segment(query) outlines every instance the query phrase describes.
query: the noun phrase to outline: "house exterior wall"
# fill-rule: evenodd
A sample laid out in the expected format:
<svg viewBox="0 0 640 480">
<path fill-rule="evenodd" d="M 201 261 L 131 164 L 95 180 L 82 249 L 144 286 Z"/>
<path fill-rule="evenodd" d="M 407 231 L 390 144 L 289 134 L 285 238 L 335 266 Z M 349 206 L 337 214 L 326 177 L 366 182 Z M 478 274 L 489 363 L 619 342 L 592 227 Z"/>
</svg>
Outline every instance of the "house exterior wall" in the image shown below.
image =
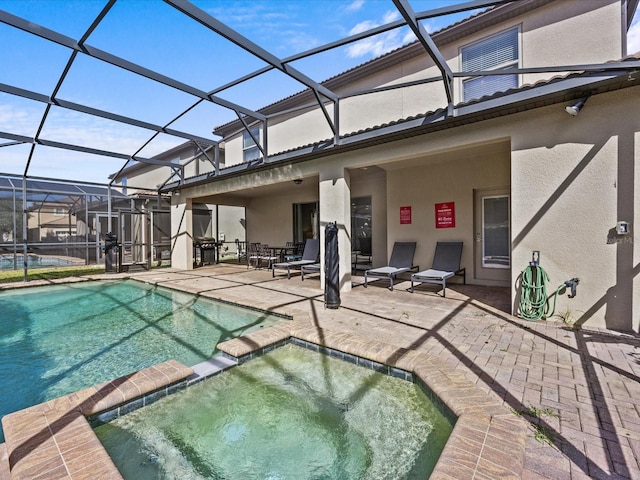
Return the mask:
<svg viewBox="0 0 640 480">
<path fill-rule="evenodd" d="M 394 241 L 417 240 L 415 263 L 426 269 L 431 265 L 436 241 L 461 240 L 465 243 L 462 260 L 469 283 L 488 284 L 475 276 L 474 190 L 492 187 L 507 187 L 511 193 L 511 270 L 509 280 L 513 313 L 517 313 L 521 272 L 528 266 L 533 249 L 541 253 L 541 266 L 549 273 L 549 294 L 571 277 L 580 279 L 575 299 L 562 292 L 557 299 L 556 313 L 571 321 L 589 326 L 640 332 L 640 248 L 635 240 L 634 226 L 640 219 L 640 209 L 636 207 L 640 182 L 640 115 L 640 86 L 591 96 L 579 116 L 569 117 L 560 103 L 400 140 L 307 161 L 254 170 L 247 174 L 183 189 L 188 198 L 233 194 L 272 185 L 287 184 L 297 177 L 306 179 L 299 190 L 291 183 L 285 193 L 265 194 L 246 200 L 248 240 L 276 244 L 289 239 L 292 229 L 291 204 L 320 201 L 321 218 L 331 222 L 330 214 L 322 214 L 323 208 L 338 210 L 344 206 L 331 200 L 331 183 L 344 183 L 338 195 L 348 191 L 352 198 L 371 194 L 374 218 L 374 266 L 386 264 Z M 590 2 L 561 0 L 445 47 L 441 50 L 456 71 L 460 46 L 517 24 L 522 32 L 521 66 L 596 63 L 618 58 L 622 53 L 620 1 L 606 0 Z M 410 91 L 379 94 L 381 104 L 360 97 L 344 102 L 341 123 L 345 131 L 356 130 L 363 119 L 373 125 L 408 116 L 411 108 L 419 103 Z M 270 153 L 331 137 L 323 128 L 324 119 L 314 110 L 283 121 L 271 121 Z M 423 58 L 410 60 L 350 86 L 353 90 L 412 78 Z M 456 228 L 436 229 L 434 223 L 434 203 L 456 202 Z M 374 166 L 385 170 L 378 175 L 363 178 L 354 174 L 357 169 Z M 401 225 L 398 212 L 402 206 L 412 206 L 412 224 Z M 631 233 L 622 236 L 615 233 L 616 221 L 630 221 Z M 539 81 L 540 75 L 524 75 L 522 83 Z M 361 102 L 359 113 L 349 118 L 349 110 Z M 421 88 L 438 96 L 435 84 Z M 234 150 L 233 141 L 228 143 L 227 159 Z M 424 113 L 424 103 L 416 109 Z"/>
<path fill-rule="evenodd" d="M 318 194 L 317 181 L 308 180 L 300 185 L 296 185 L 291 182 L 291 188 L 287 194 L 265 197 L 252 198 L 247 205 L 247 241 L 279 246 L 284 245 L 286 241 L 293 241 L 293 225 L 292 204 L 297 203 L 310 203 L 318 201 Z"/>
<path fill-rule="evenodd" d="M 563 111 L 549 107 L 521 119 L 512 133 L 512 180 L 513 202 L 512 225 L 514 234 L 512 240 L 514 265 L 524 268 L 531 257 L 531 250 L 541 250 L 541 264 L 551 277 L 549 288 L 554 289 L 566 280 L 576 277 L 580 279 L 576 298 L 560 297 L 556 312 L 567 315 L 572 321 L 622 330 L 639 330 L 640 316 L 640 276 L 638 270 L 640 248 L 633 232 L 627 235 L 617 235 L 615 231 L 616 221 L 623 220 L 635 224 L 640 220 L 638 197 L 640 178 L 638 163 L 640 156 L 640 119 L 637 114 L 640 104 L 638 87 L 592 97 L 577 117 L 567 119 Z M 513 270 L 514 283 L 518 271 Z"/>
<path fill-rule="evenodd" d="M 520 68 L 598 63 L 621 58 L 623 50 L 622 19 L 619 0 L 560 0 L 546 5 L 451 43 L 440 46 L 442 55 L 453 72 L 461 71 L 460 51 L 462 47 L 515 26 L 520 28 Z M 443 83 L 439 82 L 348 98 L 340 101 L 340 133 L 344 134 L 446 107 L 446 98 Z M 269 119 L 268 152 L 273 154 L 334 137 L 319 107 Z M 420 79 L 440 76 L 440 72 L 426 53 L 351 83 L 348 87 L 335 91 L 340 94 Z M 227 166 L 242 163 L 242 134 L 226 141 Z M 521 74 L 519 85 L 529 84 L 561 74 L 557 73 Z M 454 81 L 455 103 L 462 102 L 462 78 Z M 328 104 L 327 109 L 332 116 L 334 107 Z"/>
<path fill-rule="evenodd" d="M 424 269 L 431 267 L 437 241 L 464 241 L 461 266 L 467 268 L 467 283 L 485 283 L 474 279 L 474 219 L 473 190 L 478 189 L 510 186 L 510 150 L 509 141 L 502 140 L 492 143 L 418 157 L 409 167 L 390 170 L 387 175 L 388 181 L 388 210 L 387 214 L 388 232 L 388 256 L 394 242 L 399 241 L 417 241 L 414 263 Z M 455 203 L 455 228 L 436 228 L 435 219 L 435 203 Z M 411 207 L 412 219 L 410 224 L 400 224 L 400 207 Z"/>
<path fill-rule="evenodd" d="M 414 240 L 418 242 L 415 260 L 421 267 L 429 267 L 437 240 L 462 240 L 465 245 L 462 261 L 469 283 L 479 283 L 473 277 L 473 188 L 511 186 L 512 299 L 514 314 L 517 310 L 519 277 L 530 261 L 532 249 L 541 251 L 541 264 L 551 277 L 547 287 L 552 292 L 566 280 L 576 277 L 580 279 L 576 298 L 569 298 L 564 291 L 558 298 L 556 313 L 566 315 L 573 321 L 591 326 L 638 331 L 640 327 L 640 277 L 637 265 L 640 254 L 633 227 L 640 219 L 637 198 L 640 185 L 640 170 L 637 166 L 640 153 L 640 91 L 635 87 L 592 97 L 577 117 L 569 117 L 560 104 L 329 157 L 257 174 L 185 189 L 187 195 L 247 188 L 252 184 L 287 182 L 298 176 L 324 175 L 337 168 L 354 169 L 374 163 L 388 171 L 383 176 L 386 188 L 372 179 L 352 186 L 351 196 L 360 196 L 372 191 L 374 212 L 386 211 L 386 253 L 373 259 L 378 266 L 387 260 L 394 241 Z M 316 186 L 306 191 L 259 199 L 247 205 L 248 240 L 278 243 L 284 239 L 280 232 L 291 232 L 291 215 L 287 213 L 295 202 L 316 201 Z M 433 207 L 439 201 L 456 203 L 456 229 L 434 229 Z M 412 205 L 412 225 L 399 225 L 399 207 Z M 631 222 L 631 233 L 624 237 L 613 233 L 618 220 Z M 385 207 L 378 209 L 375 202 L 385 198 Z"/>
<path fill-rule="evenodd" d="M 170 167 L 159 166 L 155 164 L 147 164 L 142 167 L 136 165 L 137 169 L 126 172 L 114 180 L 114 185 L 123 187 L 123 179 L 126 179 L 127 194 L 131 194 L 145 189 L 156 190 L 158 186 L 164 184 L 173 175 L 173 171 Z M 198 159 L 186 165 L 184 173 L 187 178 L 214 171 L 213 165 L 207 160 Z M 172 158 L 167 158 L 164 160 L 175 162 L 182 162 L 193 157 L 195 153 L 193 145 L 185 145 L 184 149 Z M 208 154 L 213 159 L 213 151 L 209 151 Z"/>
</svg>

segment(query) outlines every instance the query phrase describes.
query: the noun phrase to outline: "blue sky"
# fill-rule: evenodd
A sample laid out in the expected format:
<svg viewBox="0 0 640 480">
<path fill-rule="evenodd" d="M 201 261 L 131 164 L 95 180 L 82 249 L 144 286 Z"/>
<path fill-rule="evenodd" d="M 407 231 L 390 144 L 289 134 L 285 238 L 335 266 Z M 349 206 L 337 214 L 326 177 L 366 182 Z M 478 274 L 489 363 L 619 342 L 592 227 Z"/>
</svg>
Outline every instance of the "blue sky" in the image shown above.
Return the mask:
<svg viewBox="0 0 640 480">
<path fill-rule="evenodd" d="M 263 62 L 192 21 L 170 6 L 157 0 L 119 0 L 86 43 L 206 91 L 211 90 L 263 66 Z M 283 58 L 344 37 L 401 18 L 390 0 L 193 0 L 193 3 L 276 56 Z M 194 97 L 110 66 L 84 55 L 79 55 L 57 96 L 62 99 L 163 125 L 195 102 Z M 0 82 L 50 96 L 70 54 L 67 49 L 0 24 Z M 134 154 L 150 136 L 150 132 L 54 107 L 41 133 L 42 138 L 130 154 Z M 1 0 L 1 9 L 76 39 L 80 38 L 106 3 L 101 0 Z M 295 67 L 318 82 L 411 41 L 413 37 L 405 27 L 295 63 Z M 124 163 L 120 160 L 38 146 L 29 170 L 30 175 L 103 182 Z M 221 97 L 255 110 L 301 90 L 303 86 L 279 72 L 273 72 L 221 93 Z M 43 104 L 0 93 L 0 131 L 29 136 L 35 134 L 44 110 Z M 176 129 L 210 138 L 212 128 L 235 118 L 235 113 L 206 103 L 171 125 Z M 0 172 L 22 174 L 30 146 L 0 147 Z M 183 142 L 183 140 L 161 135 L 139 155 L 149 157 Z M 461 2 L 457 0 L 409 0 L 415 12 Z M 426 21 L 424 26 L 432 32 L 474 13 L 470 12 Z M 637 17 L 630 35 L 630 52 L 640 51 L 640 30 Z"/>
</svg>

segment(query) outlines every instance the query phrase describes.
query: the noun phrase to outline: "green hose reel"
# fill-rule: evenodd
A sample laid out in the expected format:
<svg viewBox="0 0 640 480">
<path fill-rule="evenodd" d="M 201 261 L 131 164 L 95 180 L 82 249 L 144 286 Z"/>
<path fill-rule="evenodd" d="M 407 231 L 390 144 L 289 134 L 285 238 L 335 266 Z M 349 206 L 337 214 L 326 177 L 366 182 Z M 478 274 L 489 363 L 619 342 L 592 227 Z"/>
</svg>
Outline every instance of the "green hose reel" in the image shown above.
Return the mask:
<svg viewBox="0 0 640 480">
<path fill-rule="evenodd" d="M 565 282 L 559 286 L 551 296 L 547 295 L 546 284 L 550 278 L 546 271 L 541 267 L 532 263 L 521 273 L 521 293 L 518 311 L 519 316 L 524 319 L 530 321 L 535 321 L 553 316 L 556 307 L 557 297 L 560 292 L 567 288 L 571 289 L 571 298 L 576 296 L 576 287 L 579 282 L 579 278 L 574 278 Z M 551 309 L 549 300 L 553 297 L 553 306 Z"/>
</svg>

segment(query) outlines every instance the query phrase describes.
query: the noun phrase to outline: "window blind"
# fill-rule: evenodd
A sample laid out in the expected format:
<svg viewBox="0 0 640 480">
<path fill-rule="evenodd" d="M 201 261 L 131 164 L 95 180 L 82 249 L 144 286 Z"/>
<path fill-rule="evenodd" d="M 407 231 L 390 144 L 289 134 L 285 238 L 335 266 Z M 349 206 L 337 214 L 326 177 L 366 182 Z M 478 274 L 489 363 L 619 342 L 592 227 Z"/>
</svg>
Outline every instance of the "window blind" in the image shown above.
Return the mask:
<svg viewBox="0 0 640 480">
<path fill-rule="evenodd" d="M 462 48 L 461 52 L 462 62 L 462 71 L 466 72 L 508 68 L 518 64 L 519 57 L 518 28 L 516 27 Z M 511 75 L 500 75 L 471 78 L 463 81 L 463 96 L 465 101 L 517 87 L 518 83 L 517 74 Z"/>
<path fill-rule="evenodd" d="M 488 38 L 484 40 L 468 46 L 462 49 L 462 67 L 463 71 L 474 71 L 491 69 L 506 64 L 515 62 L 519 59 L 518 36 L 518 28 L 514 28 Z"/>
<path fill-rule="evenodd" d="M 518 85 L 517 75 L 507 75 L 485 76 L 477 77 L 464 81 L 463 85 L 465 102 L 475 98 L 475 99 L 501 91 L 505 91 L 511 88 L 516 88 Z"/>
</svg>

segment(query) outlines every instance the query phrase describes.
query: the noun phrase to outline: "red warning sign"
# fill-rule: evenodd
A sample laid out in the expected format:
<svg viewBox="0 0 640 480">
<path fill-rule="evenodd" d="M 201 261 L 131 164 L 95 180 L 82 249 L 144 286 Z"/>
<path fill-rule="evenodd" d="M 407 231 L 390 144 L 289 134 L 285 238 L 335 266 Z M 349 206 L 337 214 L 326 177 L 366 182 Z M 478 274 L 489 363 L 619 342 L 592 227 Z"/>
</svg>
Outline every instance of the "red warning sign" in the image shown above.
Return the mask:
<svg viewBox="0 0 640 480">
<path fill-rule="evenodd" d="M 412 217 L 411 206 L 402 206 L 404 207 L 400 207 L 400 224 L 411 224 L 412 222 Z"/>
<path fill-rule="evenodd" d="M 455 228 L 455 202 L 449 202 L 447 203 L 439 203 L 435 204 L 435 228 Z"/>
</svg>

